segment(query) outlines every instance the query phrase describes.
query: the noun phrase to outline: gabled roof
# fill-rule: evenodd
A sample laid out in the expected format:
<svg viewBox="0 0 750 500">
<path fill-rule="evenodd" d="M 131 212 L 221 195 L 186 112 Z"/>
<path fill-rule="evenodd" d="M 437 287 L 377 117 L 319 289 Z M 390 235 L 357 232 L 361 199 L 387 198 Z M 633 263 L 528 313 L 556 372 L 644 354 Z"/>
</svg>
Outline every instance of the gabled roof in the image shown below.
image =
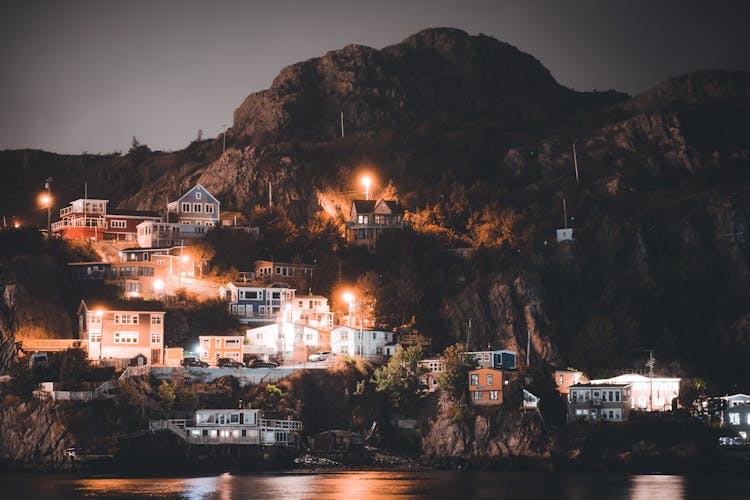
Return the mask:
<svg viewBox="0 0 750 500">
<path fill-rule="evenodd" d="M 277 283 L 269 284 L 261 281 L 247 282 L 242 282 L 232 281 L 227 284 L 227 286 L 233 286 L 237 288 L 250 288 L 273 289 L 286 289 L 295 290 L 285 283 Z"/>
<path fill-rule="evenodd" d="M 384 213 L 397 214 L 404 214 L 404 209 L 400 202 L 396 200 L 389 200 L 381 199 L 377 201 L 375 206 L 374 211 Z"/>
<path fill-rule="evenodd" d="M 598 384 L 588 383 L 586 384 L 580 383 L 569 386 L 572 388 L 592 388 L 615 387 L 629 387 L 633 384 L 627 383 L 604 383 Z"/>
<path fill-rule="evenodd" d="M 204 187 L 200 184 L 197 184 L 183 194 L 176 200 L 174 202 L 170 202 L 169 204 L 181 202 L 183 198 L 187 196 L 199 188 L 203 194 L 204 193 L 214 201 L 220 205 L 220 201 L 215 197 Z"/>
<path fill-rule="evenodd" d="M 601 379 L 591 380 L 591 384 L 594 384 L 626 383 L 627 384 L 640 382 L 661 381 L 667 380 L 672 381 L 679 381 L 679 378 L 675 378 L 655 376 L 652 378 L 637 374 L 624 374 L 607 379 Z"/>
<path fill-rule="evenodd" d="M 726 396 L 723 396 L 722 399 L 728 399 L 726 400 L 735 399 L 746 399 L 750 400 L 750 395 L 748 395 L 743 393 L 739 393 L 737 394 L 730 395 Z"/>
<path fill-rule="evenodd" d="M 76 313 L 80 315 L 84 308 L 89 311 L 97 310 L 108 311 L 150 312 L 165 312 L 165 308 L 163 303 L 159 301 L 145 300 L 129 300 L 93 298 L 83 298 Z"/>
<path fill-rule="evenodd" d="M 356 199 L 352 201 L 353 206 L 353 210 L 357 213 L 366 214 L 373 213 L 376 204 L 376 200 L 366 200 Z"/>
</svg>

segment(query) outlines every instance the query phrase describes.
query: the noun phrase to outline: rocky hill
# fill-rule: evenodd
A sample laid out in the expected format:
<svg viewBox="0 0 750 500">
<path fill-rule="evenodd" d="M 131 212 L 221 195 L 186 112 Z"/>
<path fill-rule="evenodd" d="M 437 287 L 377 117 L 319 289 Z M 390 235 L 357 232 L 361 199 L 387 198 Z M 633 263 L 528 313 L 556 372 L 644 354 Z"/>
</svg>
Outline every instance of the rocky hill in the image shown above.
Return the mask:
<svg viewBox="0 0 750 500">
<path fill-rule="evenodd" d="M 35 151 L 0 152 L 5 181 L 0 187 L 0 212 L 42 222 L 44 214 L 34 208 L 34 194 L 48 175 L 54 176 L 58 203 L 81 195 L 86 180 L 91 192 L 124 208 L 157 209 L 198 181 L 220 197 L 223 208 L 245 210 L 266 202 L 270 182 L 276 204 L 286 209 L 294 222 L 303 222 L 322 209 L 339 216 L 353 187 L 353 172 L 364 165 L 377 173 L 381 188 L 392 179 L 410 212 L 424 218 L 428 210 L 440 226 L 470 237 L 480 250 L 473 260 L 463 265 L 424 253 L 410 257 L 416 265 L 401 269 L 405 256 L 349 262 L 358 273 L 368 270 L 362 263 L 402 285 L 411 279 L 421 291 L 412 295 L 417 322 L 435 333 L 440 345 L 465 337 L 468 319 L 473 319 L 475 342 L 516 345 L 523 357 L 527 335 L 531 335 L 533 354 L 548 361 L 571 363 L 596 371 L 624 362 L 640 349 L 656 349 L 661 368 L 677 374 L 694 373 L 731 386 L 742 376 L 732 368 L 750 353 L 750 246 L 745 236 L 750 216 L 750 123 L 746 119 L 750 98 L 750 74 L 737 72 L 702 72 L 679 76 L 633 98 L 617 92 L 579 92 L 560 86 L 539 61 L 509 45 L 483 35 L 472 36 L 455 29 L 429 29 L 381 50 L 353 45 L 283 69 L 269 89 L 249 95 L 236 111 L 223 153 L 221 138 L 194 143 L 178 153 L 153 152 L 142 146 L 126 154 L 65 156 Z M 554 230 L 563 224 L 562 199 L 565 199 L 576 242 L 555 245 Z M 576 144 L 578 180 L 573 165 L 572 145 Z M 416 273 L 408 280 L 403 271 Z"/>
</svg>

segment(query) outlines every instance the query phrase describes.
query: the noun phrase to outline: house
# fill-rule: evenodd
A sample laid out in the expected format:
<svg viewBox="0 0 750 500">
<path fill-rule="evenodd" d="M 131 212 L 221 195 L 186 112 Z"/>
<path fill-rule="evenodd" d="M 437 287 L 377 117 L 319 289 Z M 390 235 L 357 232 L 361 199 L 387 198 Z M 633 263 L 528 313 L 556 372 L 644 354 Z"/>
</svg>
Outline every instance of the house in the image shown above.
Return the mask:
<svg viewBox="0 0 750 500">
<path fill-rule="evenodd" d="M 254 271 L 256 279 L 262 280 L 279 281 L 283 281 L 291 283 L 298 287 L 312 279 L 314 270 L 316 266 L 309 264 L 299 263 L 279 262 L 263 260 L 256 260 L 254 263 Z"/>
<path fill-rule="evenodd" d="M 335 354 L 346 354 L 350 356 L 356 356 L 375 361 L 382 360 L 385 356 L 392 355 L 396 348 L 394 341 L 394 334 L 390 332 L 371 330 L 361 330 L 345 326 L 337 326 L 331 330 L 331 351 Z"/>
<path fill-rule="evenodd" d="M 192 239 L 200 238 L 204 237 L 207 231 L 214 227 L 214 225 L 206 224 L 201 220 L 194 221 L 184 221 L 180 223 L 145 221 L 137 226 L 137 240 L 140 247 L 147 248 L 163 247 L 185 245 Z"/>
<path fill-rule="evenodd" d="M 346 226 L 347 241 L 352 245 L 374 247 L 383 231 L 398 230 L 404 230 L 404 207 L 396 200 L 363 200 L 359 199 L 352 201 L 350 212 L 350 219 Z"/>
<path fill-rule="evenodd" d="M 480 367 L 507 370 L 516 370 L 516 354 L 514 351 L 504 350 L 496 350 L 494 351 L 476 351 L 464 353 L 464 356 L 472 357 Z"/>
<path fill-rule="evenodd" d="M 328 300 L 325 296 L 308 294 L 310 295 L 299 295 L 295 296 L 292 302 L 291 313 L 292 313 L 293 323 L 300 323 L 311 327 L 329 330 L 333 328 L 333 314 L 330 310 L 328 304 Z"/>
<path fill-rule="evenodd" d="M 722 400 L 726 401 L 726 407 L 729 408 L 740 405 L 746 404 L 750 404 L 750 395 L 740 393 L 734 395 L 721 397 Z"/>
<path fill-rule="evenodd" d="M 199 336 L 199 345 L 200 359 L 208 363 L 215 366 L 219 358 L 227 358 L 241 362 L 243 361 L 243 344 L 244 338 L 241 336 Z"/>
<path fill-rule="evenodd" d="M 88 355 L 90 360 L 103 364 L 120 364 L 133 359 L 142 354 L 148 364 L 161 364 L 163 360 L 163 345 L 165 310 L 163 304 L 157 301 L 133 300 L 126 301 L 122 300 L 114 301 L 83 299 L 77 311 L 79 323 L 79 338 L 88 342 Z"/>
<path fill-rule="evenodd" d="M 145 221 L 161 222 L 161 217 L 157 212 L 124 210 L 108 210 L 107 205 L 110 200 L 81 198 L 70 202 L 69 206 L 60 210 L 60 220 L 51 225 L 52 232 L 60 234 L 63 238 L 90 241 L 112 240 L 121 241 L 135 241 L 137 237 L 137 226 Z"/>
<path fill-rule="evenodd" d="M 207 190 L 201 184 L 197 184 L 175 201 L 168 203 L 167 208 L 171 220 L 179 224 L 192 225 L 198 225 L 212 227 L 219 225 L 220 215 L 220 202 Z"/>
<path fill-rule="evenodd" d="M 469 386 L 470 404 L 477 406 L 499 405 L 503 403 L 503 386 L 509 384 L 509 374 L 500 369 L 490 368 L 480 368 L 469 372 Z"/>
<path fill-rule="evenodd" d="M 310 438 L 310 450 L 314 453 L 347 453 L 356 449 L 362 449 L 364 445 L 364 437 L 360 434 L 342 430 L 326 430 Z"/>
<path fill-rule="evenodd" d="M 109 263 L 101 262 L 76 262 L 74 263 L 68 263 L 67 266 L 69 275 L 73 281 L 102 281 L 111 277 L 111 266 Z"/>
<path fill-rule="evenodd" d="M 750 433 L 750 403 L 747 402 L 743 403 L 738 403 L 728 407 L 724 410 L 723 427 L 735 431 L 742 439 L 747 440 Z"/>
<path fill-rule="evenodd" d="M 329 331 L 312 327 L 305 325 L 280 322 L 246 330 L 246 340 L 245 353 L 264 359 L 278 359 L 299 362 L 306 362 L 311 354 L 320 351 L 330 350 L 330 341 L 331 335 Z"/>
<path fill-rule="evenodd" d="M 228 303 L 230 313 L 238 318 L 241 323 L 283 321 L 292 322 L 291 310 L 296 290 L 283 283 L 266 284 L 257 282 L 246 283 L 236 282 L 231 282 L 219 289 L 220 298 Z"/>
<path fill-rule="evenodd" d="M 260 228 L 257 226 L 249 226 L 245 217 L 240 211 L 224 211 L 220 213 L 220 219 L 219 223 L 222 229 L 227 230 L 232 230 L 245 232 L 255 239 L 260 239 Z"/>
<path fill-rule="evenodd" d="M 619 376 L 607 379 L 598 379 L 589 381 L 594 385 L 607 384 L 626 384 L 631 386 L 630 397 L 630 405 L 631 409 L 635 409 L 649 411 L 668 411 L 672 410 L 673 401 L 679 397 L 680 378 L 651 377 L 635 374 L 624 374 Z"/>
<path fill-rule="evenodd" d="M 565 395 L 569 394 L 569 387 L 580 383 L 583 384 L 589 383 L 588 379 L 582 372 L 569 369 L 555 369 L 553 375 L 558 392 Z"/>
<path fill-rule="evenodd" d="M 523 397 L 521 409 L 524 410 L 538 410 L 540 402 L 540 398 L 536 396 L 527 390 L 523 388 Z"/>
<path fill-rule="evenodd" d="M 427 359 L 421 359 L 418 363 L 421 373 L 419 381 L 420 390 L 428 392 L 435 392 L 438 388 L 438 380 L 440 376 L 445 370 L 445 364 L 443 358 L 431 358 Z"/>
<path fill-rule="evenodd" d="M 596 384 L 591 383 L 587 384 L 576 384 L 569 387 L 567 418 L 568 422 L 581 421 L 609 421 L 618 422 L 627 421 L 630 410 L 631 390 L 630 384 L 616 383 L 606 383 Z"/>
</svg>

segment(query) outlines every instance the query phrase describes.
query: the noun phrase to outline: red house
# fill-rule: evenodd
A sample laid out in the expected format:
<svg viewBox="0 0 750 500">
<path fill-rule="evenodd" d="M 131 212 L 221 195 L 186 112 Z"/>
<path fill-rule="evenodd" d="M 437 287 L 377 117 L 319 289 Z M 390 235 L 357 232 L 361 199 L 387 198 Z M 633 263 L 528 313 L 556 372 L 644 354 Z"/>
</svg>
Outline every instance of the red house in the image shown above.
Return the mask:
<svg viewBox="0 0 750 500">
<path fill-rule="evenodd" d="M 52 231 L 67 239 L 88 240 L 100 241 L 105 240 L 137 241 L 137 225 L 145 221 L 161 221 L 161 216 L 157 212 L 121 210 L 107 210 L 108 199 L 86 199 L 73 200 L 69 206 L 60 210 L 60 220 L 52 224 Z"/>
</svg>

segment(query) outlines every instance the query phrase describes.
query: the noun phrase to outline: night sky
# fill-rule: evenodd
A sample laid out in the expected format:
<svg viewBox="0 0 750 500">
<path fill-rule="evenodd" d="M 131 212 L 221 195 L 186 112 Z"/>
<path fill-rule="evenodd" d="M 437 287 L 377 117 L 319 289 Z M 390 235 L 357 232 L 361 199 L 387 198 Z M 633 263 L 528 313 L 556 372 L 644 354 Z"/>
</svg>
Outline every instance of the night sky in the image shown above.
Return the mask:
<svg viewBox="0 0 750 500">
<path fill-rule="evenodd" d="M 509 43 L 539 59 L 560 83 L 578 90 L 609 89 L 638 93 L 669 77 L 700 69 L 750 69 L 750 2 L 626 0 L 618 1 L 514 1 L 380 0 L 376 2 L 349 1 L 224 1 L 194 0 L 62 1 L 4 1 L 0 22 L 2 77 L 0 81 L 0 149 L 35 148 L 67 153 L 127 151 L 132 135 L 153 149 L 172 150 L 184 148 L 201 128 L 207 137 L 217 136 L 224 124 L 230 127 L 234 110 L 248 94 L 267 88 L 282 67 L 355 43 L 381 48 L 393 44 L 427 27 L 456 27 L 473 34 L 483 33 Z"/>
</svg>

